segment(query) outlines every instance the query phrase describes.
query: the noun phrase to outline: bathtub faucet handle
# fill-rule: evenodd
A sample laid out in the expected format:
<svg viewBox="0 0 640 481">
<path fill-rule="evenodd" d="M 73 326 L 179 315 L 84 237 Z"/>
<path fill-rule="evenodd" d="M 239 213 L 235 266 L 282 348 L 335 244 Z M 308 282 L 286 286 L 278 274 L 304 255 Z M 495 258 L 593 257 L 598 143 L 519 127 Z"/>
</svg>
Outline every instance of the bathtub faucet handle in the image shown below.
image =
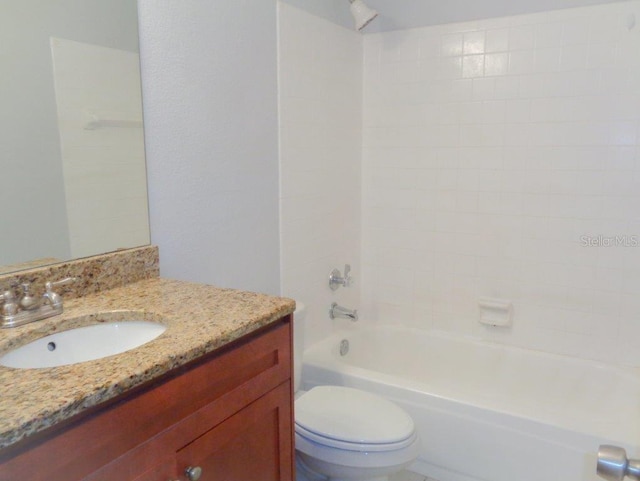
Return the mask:
<svg viewBox="0 0 640 481">
<path fill-rule="evenodd" d="M 329 279 L 329 285 L 330 289 L 335 291 L 341 286 L 348 287 L 352 284 L 353 280 L 350 274 L 351 268 L 350 264 L 345 264 L 344 273 L 344 277 L 338 269 L 333 269 L 330 274 Z"/>
</svg>

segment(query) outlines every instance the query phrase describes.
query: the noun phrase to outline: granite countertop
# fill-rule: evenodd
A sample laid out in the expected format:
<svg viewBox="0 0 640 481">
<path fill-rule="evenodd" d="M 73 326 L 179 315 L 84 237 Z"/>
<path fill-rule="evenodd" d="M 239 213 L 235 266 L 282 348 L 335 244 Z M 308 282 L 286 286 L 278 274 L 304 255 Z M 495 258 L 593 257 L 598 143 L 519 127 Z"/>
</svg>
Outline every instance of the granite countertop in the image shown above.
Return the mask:
<svg viewBox="0 0 640 481">
<path fill-rule="evenodd" d="M 15 444 L 28 436 L 121 394 L 134 387 L 147 382 L 293 312 L 296 304 L 293 300 L 253 293 L 165 279 L 153 278 L 81 298 L 66 300 L 64 314 L 20 327 L 0 330 L 0 355 L 13 348 L 46 335 L 76 327 L 112 320 L 149 320 L 161 322 L 167 326 L 166 331 L 156 339 L 131 351 L 101 359 L 72 365 L 39 369 L 14 369 L 0 366 L 0 384 L 2 388 L 0 399 L 0 449 Z M 111 312 L 101 317 L 95 313 Z"/>
</svg>

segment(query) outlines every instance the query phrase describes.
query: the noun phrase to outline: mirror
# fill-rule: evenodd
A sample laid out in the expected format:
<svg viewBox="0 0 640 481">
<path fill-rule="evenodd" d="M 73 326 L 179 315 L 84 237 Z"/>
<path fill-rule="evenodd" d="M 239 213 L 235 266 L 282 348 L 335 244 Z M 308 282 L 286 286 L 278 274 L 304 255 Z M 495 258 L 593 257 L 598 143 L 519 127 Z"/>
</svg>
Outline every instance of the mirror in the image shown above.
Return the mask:
<svg viewBox="0 0 640 481">
<path fill-rule="evenodd" d="M 0 0 L 0 106 L 0 207 L 0 273 L 8 272 L 149 244 L 149 231 L 139 65 L 137 9 L 136 0 Z"/>
</svg>

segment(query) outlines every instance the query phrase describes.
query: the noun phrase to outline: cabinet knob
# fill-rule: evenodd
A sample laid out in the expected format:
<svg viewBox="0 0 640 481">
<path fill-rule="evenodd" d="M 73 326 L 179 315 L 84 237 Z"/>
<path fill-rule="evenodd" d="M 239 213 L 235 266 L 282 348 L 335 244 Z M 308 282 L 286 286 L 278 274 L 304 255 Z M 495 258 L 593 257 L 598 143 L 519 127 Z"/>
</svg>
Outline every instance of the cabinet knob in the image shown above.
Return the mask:
<svg viewBox="0 0 640 481">
<path fill-rule="evenodd" d="M 202 474 L 202 468 L 198 466 L 194 467 L 189 466 L 185 470 L 185 474 L 189 481 L 198 481 L 200 478 Z"/>
</svg>

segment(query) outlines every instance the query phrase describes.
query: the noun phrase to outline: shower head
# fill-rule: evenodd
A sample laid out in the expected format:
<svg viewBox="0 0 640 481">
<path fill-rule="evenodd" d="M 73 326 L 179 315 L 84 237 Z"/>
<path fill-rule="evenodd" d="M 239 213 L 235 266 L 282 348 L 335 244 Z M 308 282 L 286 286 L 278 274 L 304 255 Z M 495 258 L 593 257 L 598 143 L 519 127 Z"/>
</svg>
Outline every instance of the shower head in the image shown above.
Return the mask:
<svg viewBox="0 0 640 481">
<path fill-rule="evenodd" d="M 377 17 L 378 13 L 376 10 L 370 8 L 364 4 L 362 0 L 349 0 L 351 4 L 350 6 L 351 14 L 353 15 L 355 23 L 355 27 L 357 30 L 361 30 L 369 24 L 373 19 Z"/>
</svg>

